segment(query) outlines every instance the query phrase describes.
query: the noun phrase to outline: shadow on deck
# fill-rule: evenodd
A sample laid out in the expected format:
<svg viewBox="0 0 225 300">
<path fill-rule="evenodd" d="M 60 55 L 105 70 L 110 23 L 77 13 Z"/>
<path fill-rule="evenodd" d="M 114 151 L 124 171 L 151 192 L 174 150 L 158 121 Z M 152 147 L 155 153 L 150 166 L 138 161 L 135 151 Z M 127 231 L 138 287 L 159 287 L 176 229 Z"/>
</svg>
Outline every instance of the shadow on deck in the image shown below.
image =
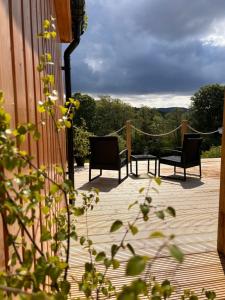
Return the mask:
<svg viewBox="0 0 225 300">
<path fill-rule="evenodd" d="M 176 294 L 173 299 L 178 299 L 182 290 L 191 288 L 200 295 L 203 287 L 215 291 L 218 299 L 225 299 L 225 258 L 218 255 L 216 249 L 219 194 L 220 159 L 204 159 L 202 163 L 203 176 L 201 180 L 195 177 L 188 177 L 186 182 L 171 180 L 163 180 L 161 185 L 157 186 L 145 173 L 147 168 L 144 162 L 140 163 L 140 176 L 136 178 L 131 176 L 118 186 L 117 179 L 117 172 L 103 171 L 104 176 L 88 184 L 88 165 L 82 170 L 75 174 L 75 180 L 76 188 L 82 192 L 88 190 L 92 187 L 100 188 L 100 202 L 88 217 L 89 235 L 98 251 L 110 251 L 110 244 L 119 243 L 122 235 L 121 231 L 110 235 L 109 228 L 114 220 L 121 219 L 125 223 L 133 220 L 137 212 L 136 208 L 128 210 L 128 206 L 140 196 L 138 192 L 141 187 L 147 188 L 149 184 L 154 188 L 158 188 L 158 193 L 151 188 L 150 192 L 153 202 L 158 207 L 173 206 L 177 214 L 176 218 L 168 217 L 163 222 L 153 215 L 148 222 L 138 221 L 139 231 L 138 235 L 134 236 L 129 235 L 126 240 L 135 247 L 137 253 L 141 255 L 154 256 L 162 242 L 157 239 L 151 240 L 147 237 L 152 231 L 159 230 L 167 234 L 176 234 L 175 243 L 185 252 L 185 261 L 180 265 L 170 257 L 166 248 L 161 252 L 152 268 L 152 273 L 158 280 L 169 279 L 176 286 Z M 83 264 L 87 259 L 87 255 L 79 245 L 73 244 L 71 248 L 71 274 L 76 277 L 80 275 L 83 270 Z M 131 280 L 124 277 L 124 267 L 119 271 L 112 270 L 109 275 L 115 285 L 120 286 Z M 123 266 L 131 254 L 122 250 L 117 257 Z M 81 219 L 77 227 L 81 235 L 85 233 L 85 220 Z M 167 174 L 174 170 L 166 165 L 162 170 L 162 174 Z M 73 293 L 78 293 L 72 283 Z M 194 173 L 198 169 L 193 168 L 190 172 Z"/>
</svg>

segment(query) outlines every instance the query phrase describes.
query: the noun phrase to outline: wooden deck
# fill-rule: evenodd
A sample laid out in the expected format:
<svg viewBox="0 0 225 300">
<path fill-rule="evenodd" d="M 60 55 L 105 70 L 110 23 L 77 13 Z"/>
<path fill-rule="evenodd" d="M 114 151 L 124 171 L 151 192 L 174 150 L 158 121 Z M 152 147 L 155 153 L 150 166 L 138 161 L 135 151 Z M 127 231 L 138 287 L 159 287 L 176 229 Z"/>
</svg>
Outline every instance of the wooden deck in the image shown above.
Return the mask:
<svg viewBox="0 0 225 300">
<path fill-rule="evenodd" d="M 176 294 L 173 299 L 178 299 L 182 289 L 194 289 L 200 296 L 202 287 L 216 291 L 217 299 L 225 299 L 225 258 L 219 256 L 216 250 L 219 189 L 220 159 L 204 159 L 202 163 L 203 176 L 201 180 L 193 176 L 188 177 L 186 182 L 171 180 L 163 180 L 159 187 L 146 173 L 147 165 L 144 161 L 140 163 L 140 176 L 136 178 L 131 176 L 119 185 L 117 183 L 117 172 L 103 171 L 103 176 L 88 184 L 88 165 L 83 169 L 77 169 L 75 175 L 76 188 L 81 191 L 86 191 L 93 187 L 98 187 L 100 191 L 100 202 L 88 217 L 89 236 L 93 240 L 97 250 L 109 251 L 111 243 L 119 243 L 123 232 L 119 231 L 115 234 L 109 234 L 109 228 L 114 220 L 121 219 L 125 222 L 132 221 L 137 213 L 137 209 L 133 208 L 128 211 L 128 205 L 140 197 L 138 190 L 142 187 L 146 188 L 150 185 L 158 189 L 158 193 L 151 189 L 150 194 L 153 199 L 153 203 L 159 207 L 173 206 L 177 213 L 176 218 L 169 217 L 162 221 L 152 215 L 149 222 L 139 221 L 140 232 L 135 236 L 128 236 L 127 241 L 134 245 L 140 255 L 154 256 L 162 242 L 158 239 L 148 239 L 150 232 L 157 230 L 161 230 L 167 234 L 175 233 L 175 243 L 185 252 L 185 261 L 180 265 L 170 257 L 166 249 L 162 251 L 152 268 L 152 273 L 158 280 L 169 279 L 176 286 Z M 83 270 L 83 262 L 87 260 L 87 253 L 75 243 L 71 247 L 71 274 L 78 278 Z M 115 285 L 120 286 L 132 279 L 124 277 L 123 267 L 121 270 L 111 271 L 109 275 Z M 122 251 L 117 257 L 124 266 L 129 256 L 129 252 Z M 85 234 L 85 220 L 81 218 L 76 226 L 81 234 Z M 165 166 L 160 174 L 164 175 L 174 170 L 170 167 Z M 73 294 L 78 295 L 72 280 Z M 198 169 L 189 169 L 193 174 L 198 173 Z"/>
</svg>

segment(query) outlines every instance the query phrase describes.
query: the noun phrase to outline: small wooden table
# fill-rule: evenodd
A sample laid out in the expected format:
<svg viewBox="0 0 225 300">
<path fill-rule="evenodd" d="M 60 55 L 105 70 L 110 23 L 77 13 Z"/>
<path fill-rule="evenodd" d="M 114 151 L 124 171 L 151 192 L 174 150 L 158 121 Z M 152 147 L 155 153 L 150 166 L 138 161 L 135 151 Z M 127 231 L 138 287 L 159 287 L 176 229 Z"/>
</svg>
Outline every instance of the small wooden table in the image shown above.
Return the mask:
<svg viewBox="0 0 225 300">
<path fill-rule="evenodd" d="M 144 154 L 142 155 L 131 155 L 130 166 L 130 171 L 132 175 L 138 176 L 138 161 L 148 161 L 148 164 L 147 173 L 149 173 L 155 176 L 156 176 L 157 172 L 157 157 L 153 155 L 149 154 Z M 150 161 L 153 160 L 155 161 L 155 171 L 153 172 L 150 171 Z M 133 173 L 132 170 L 132 162 L 135 161 L 136 163 L 136 173 Z"/>
</svg>

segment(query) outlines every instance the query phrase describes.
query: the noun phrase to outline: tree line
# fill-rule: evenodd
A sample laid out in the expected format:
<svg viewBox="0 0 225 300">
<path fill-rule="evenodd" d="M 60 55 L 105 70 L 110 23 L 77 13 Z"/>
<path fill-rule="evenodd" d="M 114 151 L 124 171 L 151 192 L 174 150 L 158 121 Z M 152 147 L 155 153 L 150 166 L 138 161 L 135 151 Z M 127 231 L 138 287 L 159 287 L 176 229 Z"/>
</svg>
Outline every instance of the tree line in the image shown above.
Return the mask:
<svg viewBox="0 0 225 300">
<path fill-rule="evenodd" d="M 88 94 L 75 93 L 73 96 L 80 101 L 80 107 L 74 119 L 75 126 L 85 126 L 90 133 L 97 135 L 106 135 L 123 127 L 127 120 L 131 120 L 132 124 L 136 127 L 145 132 L 156 134 L 168 132 L 179 126 L 182 120 L 188 120 L 189 124 L 196 129 L 202 132 L 210 132 L 215 130 L 222 126 L 224 94 L 224 86 L 216 84 L 201 87 L 191 98 L 191 105 L 189 109 L 175 108 L 170 111 L 156 109 L 146 106 L 138 108 L 123 102 L 119 99 L 114 99 L 109 96 L 101 96 L 99 100 L 96 100 Z M 161 137 L 151 137 L 132 131 L 132 149 L 133 153 L 147 153 L 158 154 L 161 149 L 180 146 L 181 140 L 180 132 L 179 130 L 174 133 Z M 221 145 L 221 135 L 217 134 L 204 136 L 203 149 L 207 150 L 213 145 Z M 125 146 L 125 130 L 120 135 L 120 144 Z"/>
</svg>

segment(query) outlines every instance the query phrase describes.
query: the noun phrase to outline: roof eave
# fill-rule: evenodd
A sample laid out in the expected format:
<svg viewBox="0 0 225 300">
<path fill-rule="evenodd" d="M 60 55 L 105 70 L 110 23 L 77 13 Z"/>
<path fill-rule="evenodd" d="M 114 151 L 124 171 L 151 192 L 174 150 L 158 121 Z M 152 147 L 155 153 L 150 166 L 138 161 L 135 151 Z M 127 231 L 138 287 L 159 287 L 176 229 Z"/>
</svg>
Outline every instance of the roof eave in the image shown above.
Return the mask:
<svg viewBox="0 0 225 300">
<path fill-rule="evenodd" d="M 72 21 L 71 6 L 71 0 L 54 0 L 55 5 L 55 9 L 57 24 L 59 37 L 61 42 L 64 43 L 70 43 L 73 39 Z"/>
</svg>

